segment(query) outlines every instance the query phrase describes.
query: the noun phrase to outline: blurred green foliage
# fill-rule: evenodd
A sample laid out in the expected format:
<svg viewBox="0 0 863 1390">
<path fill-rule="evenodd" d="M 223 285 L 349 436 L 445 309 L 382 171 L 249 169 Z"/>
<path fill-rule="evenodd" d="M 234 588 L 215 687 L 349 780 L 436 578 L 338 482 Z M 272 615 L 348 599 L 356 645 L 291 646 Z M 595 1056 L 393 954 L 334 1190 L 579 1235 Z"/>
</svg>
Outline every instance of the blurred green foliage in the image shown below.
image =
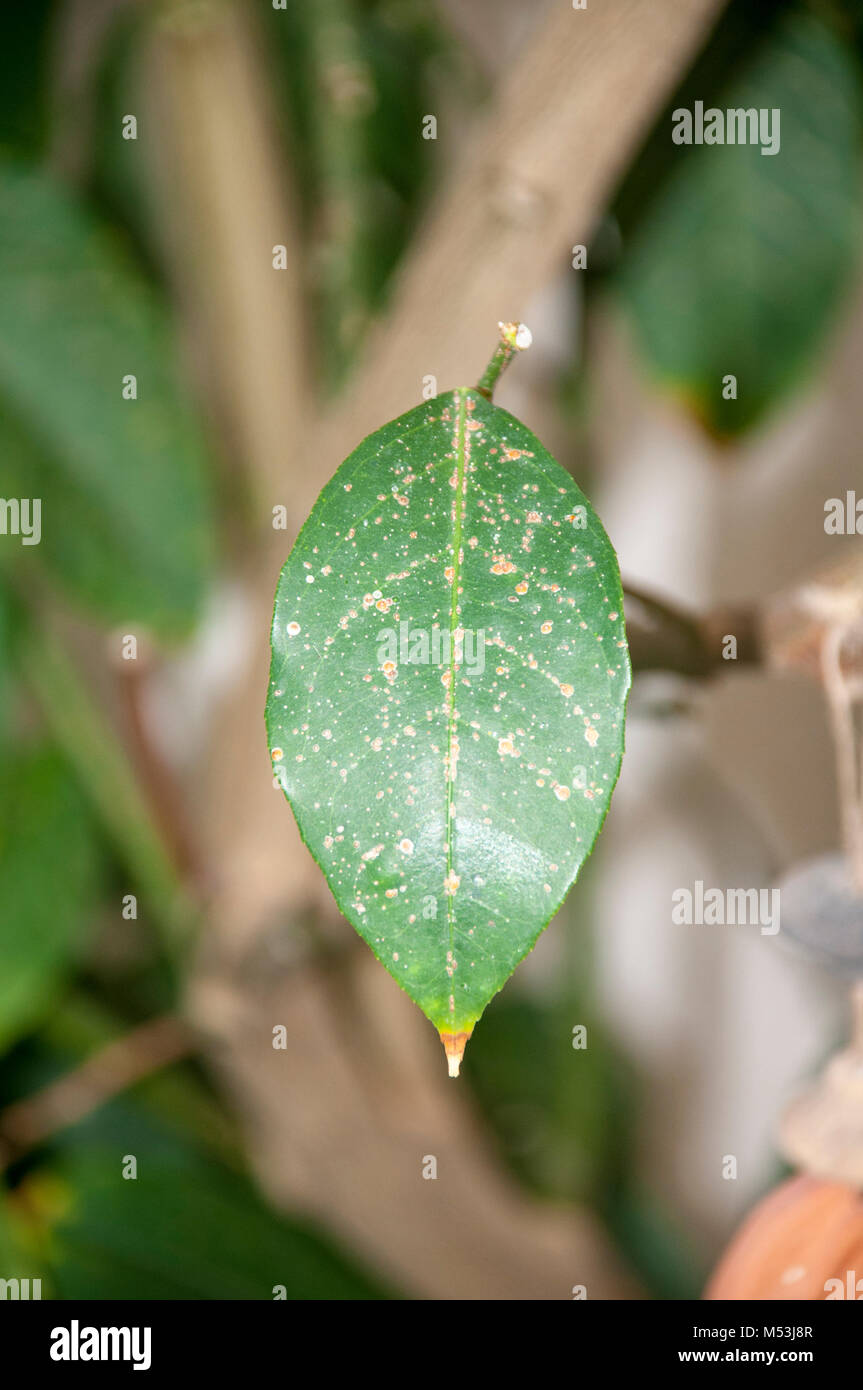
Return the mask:
<svg viewBox="0 0 863 1390">
<path fill-rule="evenodd" d="M 224 1299 L 273 1299 L 275 1289 L 284 1287 L 287 1299 L 365 1299 L 382 1297 L 383 1291 L 309 1225 L 276 1217 L 244 1177 L 195 1147 L 192 1142 L 168 1134 L 128 1106 L 107 1106 L 87 1129 L 60 1147 L 48 1172 L 66 1198 L 52 1227 L 56 1295 L 66 1298 L 142 1298 L 157 1289 L 161 1298 Z M 136 1178 L 117 1180 L 124 1155 L 142 1155 Z"/>
<path fill-rule="evenodd" d="M 861 82 L 855 54 L 836 29 L 800 5 L 772 15 L 770 6 L 759 16 L 764 24 L 729 73 L 709 55 L 669 106 L 691 110 L 695 99 L 720 110 L 766 110 L 779 112 L 779 150 L 762 154 L 761 144 L 672 146 L 669 112 L 663 116 L 664 154 L 675 158 L 663 183 L 635 213 L 617 276 L 648 363 L 664 383 L 717 435 L 739 434 L 761 420 L 811 368 L 857 262 L 860 235 Z M 727 373 L 737 377 L 737 398 L 724 399 L 721 386 Z M 725 25 L 738 22 L 733 5 Z"/>
<path fill-rule="evenodd" d="M 626 1262 L 654 1298 L 697 1299 L 707 1272 L 704 1258 L 668 1209 L 638 1181 L 639 1086 L 636 1068 L 610 1038 L 592 1000 L 592 966 L 590 944 L 584 928 L 590 916 L 591 884 L 598 869 L 590 861 L 580 880 L 577 922 L 571 898 L 563 908 L 558 931 L 565 955 L 551 986 L 521 999 L 512 988 L 493 999 L 472 1039 L 465 1075 L 504 1158 L 521 1183 L 546 1200 L 571 1201 L 590 1206 L 600 1214 Z"/>
<path fill-rule="evenodd" d="M 56 1138 L 10 1170 L 10 1184 L 0 1208 L 0 1260 L 7 1277 L 42 1277 L 44 1297 L 95 1299 L 374 1299 L 396 1295 L 366 1274 L 311 1223 L 276 1216 L 257 1193 L 242 1169 L 236 1136 L 215 1108 L 203 1076 L 188 1063 L 151 1079 Z M 47 1028 L 10 1056 L 0 1097 L 7 1102 L 9 1088 L 23 1095 L 73 1067 L 99 1041 L 107 1041 L 116 1019 L 73 997 Z"/>
<path fill-rule="evenodd" d="M 43 154 L 50 121 L 50 95 L 47 76 L 50 59 L 50 46 L 59 8 L 55 0 L 34 0 L 26 5 L 12 7 L 4 18 L 4 41 L 0 51 L 0 149 L 17 151 L 35 158 Z"/>
<path fill-rule="evenodd" d="M 21 1034 L 33 1028 L 55 1003 L 58 989 L 71 970 L 85 927 L 96 906 L 98 854 L 92 826 L 78 789 L 61 758 L 52 751 L 43 750 L 17 755 L 9 753 L 0 764 L 0 882 L 3 886 L 0 928 L 0 1050 Z"/>
<path fill-rule="evenodd" d="M 80 203 L 47 177 L 22 165 L 0 166 L 0 431 L 5 495 L 48 498 L 41 545 L 30 552 L 22 546 L 18 558 L 29 567 L 38 559 L 62 592 L 108 622 L 133 622 L 167 637 L 187 632 L 198 614 L 210 574 L 213 549 L 212 519 L 200 428 L 179 393 L 172 365 L 169 319 L 157 295 Z M 133 405 L 124 391 L 136 390 Z"/>
</svg>

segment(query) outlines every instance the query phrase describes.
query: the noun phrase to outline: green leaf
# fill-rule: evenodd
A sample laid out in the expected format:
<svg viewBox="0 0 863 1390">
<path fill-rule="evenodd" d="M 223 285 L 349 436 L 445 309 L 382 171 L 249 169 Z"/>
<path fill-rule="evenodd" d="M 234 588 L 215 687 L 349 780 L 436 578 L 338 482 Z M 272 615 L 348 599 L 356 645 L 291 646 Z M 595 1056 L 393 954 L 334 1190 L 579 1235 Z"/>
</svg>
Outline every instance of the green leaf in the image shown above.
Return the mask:
<svg viewBox="0 0 863 1390">
<path fill-rule="evenodd" d="M 563 901 L 603 823 L 622 757 L 624 710 L 630 678 L 618 567 L 612 546 L 584 495 L 526 427 L 475 390 L 458 389 L 419 406 L 364 440 L 325 488 L 283 569 L 276 596 L 267 726 L 274 765 L 304 839 L 325 873 L 341 910 L 393 976 L 441 1031 L 453 1068 L 476 1021 Z"/>
<path fill-rule="evenodd" d="M 583 1003 L 512 998 L 508 993 L 491 1006 L 472 1046 L 471 1081 L 479 1106 L 507 1161 L 522 1182 L 545 1197 L 601 1205 L 616 1188 L 632 1117 L 630 1077 L 598 1022 L 594 1022 Z M 572 1046 L 572 1030 L 575 1019 L 588 1028 L 589 1045 L 580 1051 Z"/>
<path fill-rule="evenodd" d="M 783 17 L 741 73 L 703 103 L 706 108 L 780 110 L 779 153 L 762 155 L 760 144 L 681 146 L 675 171 L 652 202 L 624 256 L 619 283 L 632 314 L 638 339 L 655 373 L 718 435 L 730 435 L 753 426 L 800 379 L 821 343 L 855 263 L 860 236 L 859 181 L 860 108 L 858 79 L 853 56 L 834 34 L 812 14 L 793 11 Z M 737 377 L 737 399 L 723 399 L 723 377 Z"/>
<path fill-rule="evenodd" d="M 273 1300 L 275 1287 L 283 1286 L 287 1299 L 370 1300 L 388 1296 L 384 1289 L 310 1223 L 282 1217 L 266 1207 L 247 1179 L 163 1128 L 126 1100 L 105 1109 L 97 1118 L 61 1140 L 57 1160 L 50 1169 L 65 1186 L 68 1201 L 53 1234 L 53 1276 L 60 1299 L 217 1299 Z M 123 1155 L 134 1155 L 138 1164 L 136 1179 L 123 1177 Z"/>
<path fill-rule="evenodd" d="M 139 621 L 165 637 L 185 631 L 196 616 L 208 574 L 212 544 L 209 503 L 200 437 L 176 385 L 167 317 L 155 294 L 107 233 L 61 186 L 26 166 L 0 162 L 0 476 L 3 496 L 41 497 L 41 544 L 17 549 L 21 566 L 41 563 L 67 592 L 111 622 Z M 137 399 L 123 399 L 123 377 L 137 377 Z"/>
<path fill-rule="evenodd" d="M 53 29 L 57 19 L 57 8 L 53 0 L 34 0 L 28 4 L 10 9 L 4 19 L 4 41 L 0 50 L 0 148 L 24 151 L 35 156 L 42 153 L 50 123 L 52 101 L 50 77 Z"/>
<path fill-rule="evenodd" d="M 12 611 L 2 581 L 0 581 L 0 750 L 5 745 L 9 730 L 13 685 L 11 657 L 13 626 Z"/>
<path fill-rule="evenodd" d="M 379 1299 L 399 1295 L 312 1220 L 271 1210 L 246 1172 L 242 1137 L 195 1061 L 156 1070 L 67 1129 L 61 1125 L 16 1171 L 16 1186 L 5 1205 L 0 1183 L 0 1274 L 43 1278 L 43 1297 L 110 1299 L 274 1299 L 274 1285 L 285 1285 L 287 1299 Z M 30 1096 L 58 1079 L 73 1074 L 98 1051 L 123 1035 L 130 1024 L 99 999 L 79 991 L 70 994 L 0 1068 L 0 1108 Z M 137 1177 L 125 1176 L 129 1154 L 137 1159 Z"/>
<path fill-rule="evenodd" d="M 38 1224 L 25 1201 L 20 1201 L 20 1192 L 8 1193 L 0 1187 L 0 1279 L 19 1280 L 19 1298 L 36 1298 L 48 1296 L 49 1290 Z M 41 1284 L 35 1285 L 33 1280 L 41 1280 Z M 10 1298 L 13 1294 L 6 1292 L 5 1297 Z M 29 1285 L 24 1284 L 25 1279 L 31 1281 Z"/>
<path fill-rule="evenodd" d="M 51 1005 L 58 985 L 69 970 L 96 896 L 96 857 L 90 825 L 76 787 L 58 756 L 42 752 L 4 761 L 0 777 L 0 955 L 0 1049 L 31 1028 Z"/>
</svg>

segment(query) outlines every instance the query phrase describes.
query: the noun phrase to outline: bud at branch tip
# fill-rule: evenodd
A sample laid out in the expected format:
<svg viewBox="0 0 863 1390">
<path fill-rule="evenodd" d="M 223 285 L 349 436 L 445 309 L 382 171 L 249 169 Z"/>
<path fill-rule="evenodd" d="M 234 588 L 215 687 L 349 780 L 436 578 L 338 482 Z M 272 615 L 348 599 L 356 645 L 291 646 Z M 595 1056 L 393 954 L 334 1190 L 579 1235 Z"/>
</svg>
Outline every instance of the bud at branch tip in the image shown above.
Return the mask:
<svg viewBox="0 0 863 1390">
<path fill-rule="evenodd" d="M 524 323 L 500 322 L 498 326 L 500 337 L 498 345 L 476 389 L 491 401 L 496 382 L 516 352 L 526 350 L 532 344 L 532 333 Z"/>
</svg>

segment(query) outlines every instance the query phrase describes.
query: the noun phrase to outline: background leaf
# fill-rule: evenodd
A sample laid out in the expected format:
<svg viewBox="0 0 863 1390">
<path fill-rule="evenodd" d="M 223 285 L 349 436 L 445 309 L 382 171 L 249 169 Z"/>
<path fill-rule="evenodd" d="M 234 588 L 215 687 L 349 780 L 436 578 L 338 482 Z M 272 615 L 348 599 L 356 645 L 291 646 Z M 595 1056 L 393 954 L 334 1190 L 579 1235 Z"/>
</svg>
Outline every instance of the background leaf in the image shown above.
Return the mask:
<svg viewBox="0 0 863 1390">
<path fill-rule="evenodd" d="M 0 954 L 0 1049 L 33 1025 L 53 1002 L 58 986 L 71 965 L 94 906 L 96 890 L 96 852 L 89 821 L 78 792 L 62 761 L 52 753 L 41 752 L 4 759 L 0 774 Z"/>
<path fill-rule="evenodd" d="M 9 727 L 13 684 L 11 668 L 11 654 L 13 639 L 13 616 L 6 592 L 0 582 L 0 748 L 5 743 Z"/>
<path fill-rule="evenodd" d="M 816 16 L 796 10 L 782 16 L 744 68 L 716 92 L 697 92 L 707 108 L 780 108 L 781 145 L 777 155 L 762 155 L 760 145 L 707 145 L 679 148 L 673 174 L 649 204 L 622 262 L 619 279 L 640 342 L 654 371 L 718 434 L 731 434 L 750 427 L 782 396 L 807 367 L 830 322 L 855 261 L 860 233 L 859 192 L 859 82 L 852 53 Z M 722 400 L 722 378 L 728 373 L 738 377 L 738 400 Z"/>
<path fill-rule="evenodd" d="M 51 45 L 51 25 L 57 10 L 55 0 L 32 0 L 29 4 L 11 7 L 4 18 L 4 41 L 0 49 L 0 148 L 35 155 L 42 151 L 48 124 L 49 86 L 45 79 Z"/>
<path fill-rule="evenodd" d="M 418 407 L 364 440 L 325 488 L 282 571 L 275 604 L 268 726 L 271 753 L 304 838 L 323 867 L 341 909 L 388 969 L 443 1034 L 466 1034 L 533 943 L 569 890 L 602 825 L 618 773 L 623 745 L 623 715 L 629 679 L 619 575 L 612 546 L 582 493 L 525 426 L 475 392 L 461 389 Z M 458 629 L 466 633 L 461 665 L 433 640 Z M 411 659 L 410 633 L 429 642 L 425 660 Z M 392 663 L 381 645 L 388 632 L 398 634 L 400 650 Z"/>
<path fill-rule="evenodd" d="M 38 560 L 65 589 L 110 622 L 140 621 L 166 637 L 186 630 L 193 621 L 207 581 L 212 547 L 209 503 L 200 436 L 176 386 L 166 317 L 155 295 L 110 237 L 66 191 L 48 177 L 25 166 L 5 162 L 0 167 L 0 443 L 3 494 L 42 498 L 42 545 L 21 550 L 21 562 Z M 122 399 L 122 377 L 137 376 L 138 399 Z"/>
<path fill-rule="evenodd" d="M 581 960 L 581 989 L 560 988 L 561 971 L 549 998 L 513 998 L 509 992 L 492 1002 L 471 1046 L 470 1085 L 510 1169 L 526 1187 L 547 1199 L 587 1203 L 598 1210 L 626 1259 L 652 1298 L 697 1299 L 708 1271 L 698 1261 L 691 1234 L 649 1191 L 633 1182 L 634 1154 L 639 1142 L 638 1081 L 636 1070 L 613 1045 L 600 1020 L 589 1017 L 590 973 Z M 582 1050 L 572 1049 L 572 1025 L 577 1020 L 587 1026 L 587 1046 Z M 569 939 L 575 923 L 567 922 L 567 954 L 574 955 Z"/>
<path fill-rule="evenodd" d="M 73 1127 L 61 1130 L 3 1174 L 12 1184 L 4 1193 L 0 1179 L 0 1272 L 43 1278 L 43 1297 L 111 1299 L 273 1299 L 273 1285 L 285 1285 L 287 1298 L 358 1299 L 394 1298 L 397 1294 L 358 1263 L 312 1221 L 278 1214 L 269 1208 L 246 1173 L 243 1140 L 201 1067 L 188 1061 L 153 1073 L 122 1097 L 114 1098 Z M 127 1025 L 88 994 L 71 992 L 36 1032 L 14 1049 L 0 1074 L 0 1107 L 33 1095 L 115 1041 Z M 137 1158 L 137 1178 L 122 1177 L 125 1155 Z"/>
<path fill-rule="evenodd" d="M 86 1298 L 273 1299 L 273 1286 L 284 1285 L 288 1299 L 375 1299 L 384 1291 L 309 1224 L 277 1216 L 262 1203 L 247 1178 L 199 1152 L 194 1145 L 170 1134 L 129 1104 L 117 1104 L 64 1142 L 51 1171 L 66 1184 L 71 1199 L 54 1230 L 57 1296 L 66 1299 Z M 127 1153 L 138 1158 L 138 1178 L 123 1179 L 122 1162 Z"/>
</svg>

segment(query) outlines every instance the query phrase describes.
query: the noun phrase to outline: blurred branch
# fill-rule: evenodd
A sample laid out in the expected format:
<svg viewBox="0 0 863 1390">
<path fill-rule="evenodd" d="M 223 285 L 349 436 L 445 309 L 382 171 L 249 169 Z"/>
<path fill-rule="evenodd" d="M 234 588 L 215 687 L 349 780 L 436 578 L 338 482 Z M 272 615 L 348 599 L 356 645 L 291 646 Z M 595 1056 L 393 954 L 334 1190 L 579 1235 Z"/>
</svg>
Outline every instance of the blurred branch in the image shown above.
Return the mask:
<svg viewBox="0 0 863 1390">
<path fill-rule="evenodd" d="M 140 643 L 135 661 L 117 661 L 117 685 L 120 704 L 124 713 L 130 759 L 134 764 L 166 847 L 180 879 L 188 885 L 196 885 L 196 895 L 203 889 L 204 872 L 195 839 L 185 813 L 181 789 L 173 772 L 154 743 L 143 712 L 143 700 L 147 682 L 152 674 L 152 654 L 145 639 Z"/>
<path fill-rule="evenodd" d="M 18 651 L 23 675 L 35 696 L 44 720 L 74 770 L 120 858 L 145 897 L 169 959 L 176 964 L 179 949 L 187 942 L 195 911 L 126 754 L 59 639 L 31 611 L 19 638 Z"/>
<path fill-rule="evenodd" d="M 372 77 L 357 40 L 354 6 L 344 0 L 317 0 L 308 13 L 311 78 L 319 96 L 312 106 L 312 132 L 320 172 L 319 225 L 315 228 L 311 259 L 320 305 L 319 356 L 333 384 L 339 384 L 367 328 L 369 315 L 368 208 L 370 169 L 362 121 L 375 97 Z"/>
<path fill-rule="evenodd" d="M 590 1213 L 564 1204 L 539 1203 L 519 1189 L 489 1145 L 464 1093 L 440 1065 L 438 1036 L 367 950 L 344 955 L 337 980 L 322 966 L 258 981 L 258 989 L 239 992 L 225 978 L 198 979 L 195 1014 L 214 1038 L 212 1057 L 245 1124 L 251 1158 L 263 1187 L 276 1205 L 306 1212 L 333 1229 L 409 1296 L 442 1299 L 568 1299 L 574 1284 L 586 1284 L 591 1298 L 637 1296 L 637 1290 Z M 289 1050 L 274 1049 L 271 1031 L 274 1024 L 286 1025 Z M 437 1159 L 437 1181 L 423 1181 L 422 1169 L 428 1155 Z"/>
<path fill-rule="evenodd" d="M 863 698 L 863 559 L 856 557 L 826 568 L 774 601 L 768 609 L 766 626 L 772 663 L 776 668 L 801 671 L 819 680 L 824 688 L 833 740 L 842 837 L 855 887 L 863 892 L 863 740 L 859 727 L 858 711 Z"/>
<path fill-rule="evenodd" d="M 109 1044 L 79 1066 L 33 1095 L 11 1105 L 0 1113 L 0 1171 L 28 1151 L 60 1131 L 75 1124 L 150 1074 L 188 1055 L 195 1045 L 195 1034 L 181 1019 L 173 1015 L 166 1015 L 149 1021 Z"/>
<path fill-rule="evenodd" d="M 547 11 L 554 0 L 532 0 L 528 7 L 520 0 L 471 0 L 470 5 L 461 0 L 437 0 L 437 7 L 441 12 L 449 30 L 469 48 L 472 57 L 484 73 L 496 77 L 513 59 L 519 44 L 524 42 L 538 23 L 544 21 Z M 489 41 L 490 34 L 494 34 L 494 42 Z"/>
<path fill-rule="evenodd" d="M 149 61 L 149 120 L 155 133 L 151 151 L 163 231 L 196 346 L 211 378 L 208 397 L 214 403 L 234 456 L 251 479 L 252 490 L 267 508 L 285 499 L 286 451 L 305 425 L 310 397 L 310 342 L 302 290 L 302 254 L 284 158 L 273 135 L 275 124 L 267 103 L 268 77 L 249 10 L 231 0 L 193 6 L 171 0 L 154 32 Z M 278 245 L 286 249 L 284 269 L 274 269 L 273 252 Z"/>
<path fill-rule="evenodd" d="M 626 584 L 624 590 L 628 641 L 633 668 L 635 672 L 662 671 L 703 679 L 728 668 L 761 664 L 764 658 L 760 619 L 756 607 L 748 605 L 720 607 L 701 616 L 695 615 L 632 586 Z M 723 656 L 723 638 L 733 636 L 737 642 L 736 658 L 732 662 Z"/>
<path fill-rule="evenodd" d="M 855 716 L 855 706 L 860 694 L 842 672 L 842 651 L 848 635 L 848 627 L 841 622 L 835 622 L 826 629 L 822 642 L 822 681 L 826 695 L 834 744 L 837 785 L 843 844 L 848 857 L 852 885 L 863 896 L 863 776 L 861 772 L 863 744 L 858 735 Z"/>
<path fill-rule="evenodd" d="M 851 560 L 828 566 L 777 594 L 744 604 L 722 605 L 700 616 L 628 583 L 624 585 L 628 642 L 635 671 L 660 670 L 703 679 L 722 670 L 759 665 L 776 671 L 803 673 L 824 685 L 830 703 L 844 709 L 863 697 L 863 560 Z M 730 635 L 736 639 L 736 657 L 730 662 L 723 654 L 723 642 Z M 847 713 L 838 713 L 840 722 L 847 722 Z"/>
</svg>

